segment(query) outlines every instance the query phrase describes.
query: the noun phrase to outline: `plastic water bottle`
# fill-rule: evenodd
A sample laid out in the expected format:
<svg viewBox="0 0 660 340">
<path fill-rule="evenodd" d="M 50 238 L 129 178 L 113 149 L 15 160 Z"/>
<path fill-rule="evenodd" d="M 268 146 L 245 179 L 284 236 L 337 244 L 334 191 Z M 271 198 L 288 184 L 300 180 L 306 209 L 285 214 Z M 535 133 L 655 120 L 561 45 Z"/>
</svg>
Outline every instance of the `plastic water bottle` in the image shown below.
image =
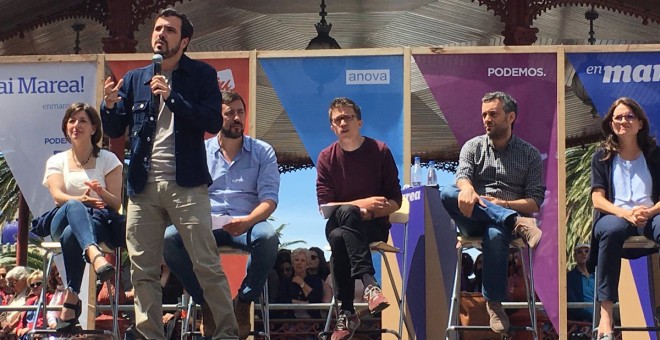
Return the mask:
<svg viewBox="0 0 660 340">
<path fill-rule="evenodd" d="M 436 187 L 438 186 L 436 170 L 435 169 L 435 163 L 434 161 L 430 161 L 428 165 L 427 181 L 426 184 L 427 186 Z"/>
<path fill-rule="evenodd" d="M 422 184 L 422 171 L 420 163 L 420 156 L 419 158 L 418 156 L 414 158 L 414 164 L 412 165 L 411 172 L 411 185 L 414 187 L 421 186 Z"/>
</svg>

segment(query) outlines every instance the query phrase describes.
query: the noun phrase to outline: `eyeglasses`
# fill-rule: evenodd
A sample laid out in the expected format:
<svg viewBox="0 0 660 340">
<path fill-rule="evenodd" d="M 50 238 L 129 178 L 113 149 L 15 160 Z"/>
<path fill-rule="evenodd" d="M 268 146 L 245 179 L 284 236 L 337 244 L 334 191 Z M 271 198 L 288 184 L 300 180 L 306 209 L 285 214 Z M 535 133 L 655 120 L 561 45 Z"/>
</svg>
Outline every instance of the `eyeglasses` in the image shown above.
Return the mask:
<svg viewBox="0 0 660 340">
<path fill-rule="evenodd" d="M 42 286 L 43 283 L 40 281 L 36 281 L 38 282 L 34 282 L 28 285 L 32 288 L 35 288 L 41 286 Z"/>
<path fill-rule="evenodd" d="M 357 115 L 341 115 L 331 119 L 334 125 L 340 125 L 342 120 L 343 120 L 347 123 L 349 123 L 353 121 L 356 116 Z"/>
<path fill-rule="evenodd" d="M 311 259 L 314 260 L 318 259 L 318 256 L 314 255 L 311 255 Z"/>
<path fill-rule="evenodd" d="M 588 254 L 589 252 L 589 250 L 587 249 L 579 249 L 581 250 L 577 250 L 576 253 L 581 254 Z"/>
<path fill-rule="evenodd" d="M 630 122 L 638 119 L 637 116 L 631 113 L 629 113 L 624 115 L 614 116 L 612 117 L 612 121 L 617 122 L 623 122 L 624 120 Z"/>
</svg>

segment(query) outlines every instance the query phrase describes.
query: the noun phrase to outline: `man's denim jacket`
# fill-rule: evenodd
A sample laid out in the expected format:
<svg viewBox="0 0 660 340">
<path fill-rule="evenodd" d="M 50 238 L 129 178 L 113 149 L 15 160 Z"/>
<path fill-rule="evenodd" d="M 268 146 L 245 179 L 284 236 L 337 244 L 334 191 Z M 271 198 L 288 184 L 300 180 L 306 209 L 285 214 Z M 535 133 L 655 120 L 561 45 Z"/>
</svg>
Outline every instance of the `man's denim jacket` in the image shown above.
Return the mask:
<svg viewBox="0 0 660 340">
<path fill-rule="evenodd" d="M 219 132 L 222 126 L 221 109 L 222 98 L 219 89 L 215 70 L 209 65 L 203 62 L 190 59 L 186 55 L 182 55 L 177 69 L 172 72 L 171 93 L 165 103 L 174 115 L 174 127 L 176 170 L 176 183 L 184 187 L 194 187 L 204 184 L 209 185 L 212 181 L 207 168 L 204 141 L 204 131 L 214 134 Z M 153 74 L 153 66 L 149 65 L 128 72 L 124 77 L 124 83 L 119 91 L 120 101 L 111 109 L 102 104 L 101 111 L 104 132 L 111 138 L 121 137 L 128 127 L 131 151 L 127 182 L 127 190 L 129 196 L 142 192 L 145 187 L 150 166 L 152 150 L 158 113 L 152 102 L 153 98 L 149 84 Z"/>
</svg>

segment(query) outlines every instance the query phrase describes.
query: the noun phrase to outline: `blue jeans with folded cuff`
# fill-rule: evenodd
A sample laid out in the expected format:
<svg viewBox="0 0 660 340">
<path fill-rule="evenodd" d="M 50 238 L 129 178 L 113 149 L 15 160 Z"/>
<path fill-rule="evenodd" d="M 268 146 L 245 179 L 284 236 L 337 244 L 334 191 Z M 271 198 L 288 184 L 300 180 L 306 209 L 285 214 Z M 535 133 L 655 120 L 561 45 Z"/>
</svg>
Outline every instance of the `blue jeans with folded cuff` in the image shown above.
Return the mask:
<svg viewBox="0 0 660 340">
<path fill-rule="evenodd" d="M 227 246 L 245 251 L 251 254 L 248 261 L 246 275 L 237 294 L 241 299 L 249 301 L 257 301 L 261 294 L 269 272 L 273 268 L 277 255 L 279 240 L 272 225 L 267 221 L 263 221 L 256 224 L 242 235 L 234 236 L 221 229 L 212 230 L 217 246 Z M 203 292 L 199 282 L 192 269 L 192 264 L 189 256 L 184 246 L 180 235 L 174 226 L 169 226 L 166 230 L 164 244 L 164 258 L 167 265 L 196 303 L 200 304 L 204 302 Z"/>
<path fill-rule="evenodd" d="M 86 261 L 92 260 L 87 258 L 85 252 L 88 247 L 93 245 L 97 247 L 97 231 L 103 228 L 94 221 L 88 212 L 87 208 L 82 202 L 75 200 L 70 200 L 63 204 L 52 219 L 50 227 L 52 240 L 61 242 L 62 251 L 67 279 L 67 288 L 79 294 Z"/>
<path fill-rule="evenodd" d="M 486 300 L 497 301 L 502 301 L 506 300 L 508 281 L 507 275 L 508 267 L 509 245 L 512 239 L 512 230 L 515 219 L 518 215 L 516 211 L 485 201 L 485 207 L 475 203 L 471 217 L 465 217 L 458 208 L 458 195 L 460 191 L 455 185 L 442 188 L 441 197 L 443 205 L 456 224 L 461 234 L 467 237 L 483 236 L 482 244 L 483 260 L 483 295 Z"/>
</svg>

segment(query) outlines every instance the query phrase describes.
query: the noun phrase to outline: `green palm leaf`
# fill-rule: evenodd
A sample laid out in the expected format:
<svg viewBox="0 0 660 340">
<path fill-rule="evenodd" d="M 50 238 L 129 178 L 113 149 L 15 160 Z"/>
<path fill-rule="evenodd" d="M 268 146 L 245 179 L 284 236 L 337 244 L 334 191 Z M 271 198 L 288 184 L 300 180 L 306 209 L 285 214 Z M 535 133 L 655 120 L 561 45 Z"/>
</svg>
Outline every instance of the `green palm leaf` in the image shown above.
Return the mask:
<svg viewBox="0 0 660 340">
<path fill-rule="evenodd" d="M 3 154 L 0 154 L 0 209 L 2 212 L 0 215 L 0 225 L 2 225 L 13 220 L 18 208 L 19 204 L 18 196 L 19 198 L 19 189 L 13 175 L 10 170 L 5 158 Z"/>
<path fill-rule="evenodd" d="M 285 223 L 276 228 L 275 231 L 278 236 L 279 241 L 280 239 L 280 243 L 278 249 L 279 250 L 281 249 L 285 249 L 294 248 L 291 246 L 301 244 L 306 244 L 307 242 L 303 240 L 287 241 L 282 241 L 282 239 L 284 235 L 282 231 L 289 225 Z"/>
<path fill-rule="evenodd" d="M 593 207 L 590 196 L 591 188 L 591 163 L 592 155 L 598 147 L 599 143 L 591 144 L 566 149 L 566 183 L 567 191 L 566 208 L 567 218 L 566 229 L 567 227 L 566 240 L 567 244 L 566 251 L 568 269 L 574 265 L 573 252 L 575 245 L 582 243 L 588 243 L 591 236 Z"/>
</svg>

